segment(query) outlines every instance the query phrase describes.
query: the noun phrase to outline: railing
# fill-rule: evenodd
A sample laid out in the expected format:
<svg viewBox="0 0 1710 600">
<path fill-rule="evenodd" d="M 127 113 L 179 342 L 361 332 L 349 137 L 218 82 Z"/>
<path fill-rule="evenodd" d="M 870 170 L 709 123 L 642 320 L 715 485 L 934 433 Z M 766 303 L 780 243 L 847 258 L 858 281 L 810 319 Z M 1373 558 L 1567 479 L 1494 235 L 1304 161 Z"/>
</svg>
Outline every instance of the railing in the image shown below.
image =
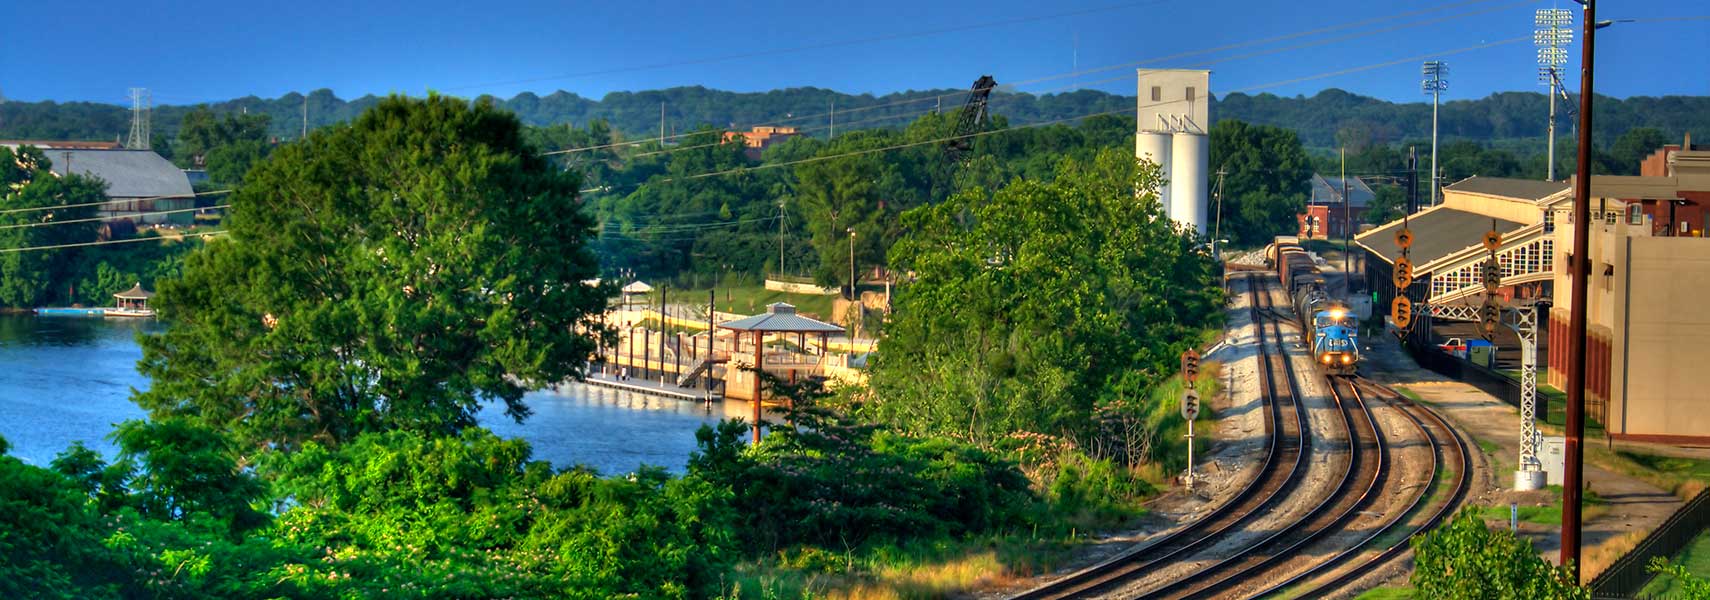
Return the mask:
<svg viewBox="0 0 1710 600">
<path fill-rule="evenodd" d="M 1634 598 L 1655 576 L 1647 570 L 1653 557 L 1673 557 L 1710 526 L 1710 489 L 1699 494 L 1648 535 L 1632 550 L 1619 559 L 1590 582 L 1589 586 L 1595 599 L 1619 599 Z"/>
<path fill-rule="evenodd" d="M 1449 378 L 1469 384 L 1512 406 L 1519 407 L 1521 399 L 1521 390 L 1518 382 L 1496 372 L 1463 360 L 1432 347 L 1423 347 L 1413 343 L 1405 344 L 1407 351 L 1420 366 Z"/>
</svg>

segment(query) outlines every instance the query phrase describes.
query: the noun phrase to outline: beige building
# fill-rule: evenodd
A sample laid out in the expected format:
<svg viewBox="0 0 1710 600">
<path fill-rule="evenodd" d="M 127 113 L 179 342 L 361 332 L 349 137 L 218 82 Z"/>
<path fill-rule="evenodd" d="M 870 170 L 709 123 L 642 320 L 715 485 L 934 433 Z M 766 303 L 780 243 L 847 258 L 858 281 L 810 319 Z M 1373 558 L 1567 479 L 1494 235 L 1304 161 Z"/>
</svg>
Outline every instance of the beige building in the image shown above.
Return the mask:
<svg viewBox="0 0 1710 600">
<path fill-rule="evenodd" d="M 1710 443 L 1710 389 L 1696 369 L 1710 367 L 1710 314 L 1705 309 L 1710 296 L 1710 240 L 1699 236 L 1698 227 L 1680 227 L 1664 222 L 1670 213 L 1700 212 L 1710 201 L 1710 150 L 1663 149 L 1659 160 L 1647 161 L 1646 175 L 1633 177 L 1597 176 L 1592 178 L 1593 216 L 1589 239 L 1587 387 L 1588 414 L 1604 424 L 1612 437 L 1669 443 Z M 1563 205 L 1553 257 L 1554 304 L 1550 312 L 1549 383 L 1565 388 L 1569 347 L 1565 342 L 1571 306 L 1570 268 L 1573 239 L 1568 203 Z"/>
</svg>

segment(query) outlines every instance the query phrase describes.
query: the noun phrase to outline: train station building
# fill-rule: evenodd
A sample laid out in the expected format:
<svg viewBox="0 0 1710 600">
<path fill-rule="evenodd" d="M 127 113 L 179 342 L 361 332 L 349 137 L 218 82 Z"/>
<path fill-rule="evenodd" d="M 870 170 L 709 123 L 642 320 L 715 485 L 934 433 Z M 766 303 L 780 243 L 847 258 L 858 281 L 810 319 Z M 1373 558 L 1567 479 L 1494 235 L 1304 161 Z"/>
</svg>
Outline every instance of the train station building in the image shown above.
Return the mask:
<svg viewBox="0 0 1710 600">
<path fill-rule="evenodd" d="M 1613 438 L 1678 444 L 1710 442 L 1710 387 L 1697 382 L 1695 368 L 1710 363 L 1710 315 L 1701 310 L 1710 286 L 1710 148 L 1686 144 L 1664 147 L 1643 163 L 1640 176 L 1593 176 L 1592 183 L 1586 413 L 1603 424 Z M 1444 187 L 1443 204 L 1412 215 L 1406 224 L 1416 239 L 1409 251 L 1416 278 L 1405 294 L 1424 309 L 1409 331 L 1409 343 L 1428 348 L 1453 331 L 1475 332 L 1476 310 L 1486 296 L 1479 268 L 1492 254 L 1481 244 L 1485 232 L 1495 229 L 1503 238 L 1496 256 L 1502 271 L 1497 295 L 1512 305 L 1547 300 L 1550 307 L 1540 317 L 1541 367 L 1548 367 L 1541 381 L 1560 389 L 1565 387 L 1569 345 L 1564 343 L 1570 311 L 1573 183 L 1475 177 Z M 1381 306 L 1388 306 L 1395 293 L 1391 275 L 1400 253 L 1393 236 L 1404 224 L 1397 220 L 1355 237 L 1366 253 L 1368 284 Z M 1496 345 L 1517 348 L 1518 337 L 1503 327 Z"/>
</svg>

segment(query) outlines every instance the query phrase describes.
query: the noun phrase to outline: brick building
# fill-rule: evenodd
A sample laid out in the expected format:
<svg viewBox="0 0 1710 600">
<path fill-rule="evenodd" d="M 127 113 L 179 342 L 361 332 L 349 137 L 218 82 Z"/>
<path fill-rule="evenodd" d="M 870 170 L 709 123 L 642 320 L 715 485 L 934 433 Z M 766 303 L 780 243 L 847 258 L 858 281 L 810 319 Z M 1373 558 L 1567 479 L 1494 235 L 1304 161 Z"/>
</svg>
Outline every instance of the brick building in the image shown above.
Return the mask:
<svg viewBox="0 0 1710 600">
<path fill-rule="evenodd" d="M 797 127 L 781 126 L 757 126 L 746 132 L 725 132 L 723 139 L 727 142 L 739 137 L 743 138 L 745 147 L 744 152 L 748 157 L 754 160 L 759 160 L 765 149 L 801 135 Z"/>
<path fill-rule="evenodd" d="M 1311 183 L 1311 194 L 1304 212 L 1297 216 L 1297 235 L 1303 239 L 1340 239 L 1358 232 L 1366 211 L 1375 197 L 1373 190 L 1363 181 L 1355 176 L 1346 179 L 1346 207 L 1343 196 L 1344 184 L 1342 178 L 1314 174 Z"/>
</svg>

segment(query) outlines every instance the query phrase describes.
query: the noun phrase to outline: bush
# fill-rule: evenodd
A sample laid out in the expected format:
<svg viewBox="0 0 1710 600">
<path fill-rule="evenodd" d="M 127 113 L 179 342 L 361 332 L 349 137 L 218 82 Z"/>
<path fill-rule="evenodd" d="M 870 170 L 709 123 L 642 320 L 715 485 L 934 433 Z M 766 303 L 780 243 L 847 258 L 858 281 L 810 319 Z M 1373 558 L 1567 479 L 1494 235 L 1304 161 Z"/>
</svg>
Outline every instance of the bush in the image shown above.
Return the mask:
<svg viewBox="0 0 1710 600">
<path fill-rule="evenodd" d="M 1517 537 L 1508 530 L 1490 530 L 1473 510 L 1463 510 L 1448 523 L 1411 541 L 1415 556 L 1415 566 L 1411 581 L 1419 598 L 1475 598 L 1499 600 L 1522 600 L 1535 598 L 1590 599 L 1589 591 L 1574 582 L 1566 569 L 1553 566 L 1540 558 L 1530 543 Z"/>
</svg>

